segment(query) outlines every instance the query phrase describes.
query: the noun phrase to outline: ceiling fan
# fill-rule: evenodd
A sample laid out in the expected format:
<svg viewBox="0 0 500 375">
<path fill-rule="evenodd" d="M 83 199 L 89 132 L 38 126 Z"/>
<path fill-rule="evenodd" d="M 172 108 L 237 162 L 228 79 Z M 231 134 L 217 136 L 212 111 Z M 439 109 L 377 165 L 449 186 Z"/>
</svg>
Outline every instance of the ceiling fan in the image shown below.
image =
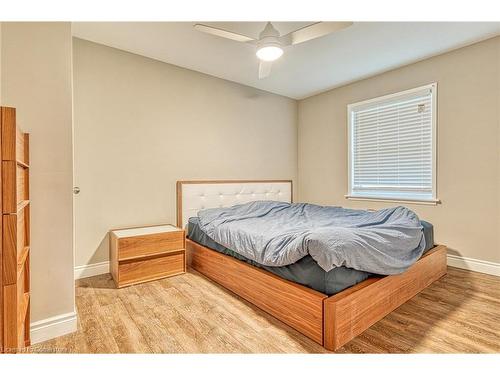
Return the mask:
<svg viewBox="0 0 500 375">
<path fill-rule="evenodd" d="M 285 35 L 281 35 L 273 26 L 271 22 L 267 22 L 266 26 L 257 39 L 222 29 L 202 24 L 195 24 L 194 28 L 199 31 L 240 42 L 248 43 L 256 45 L 256 55 L 260 61 L 259 68 L 259 80 L 269 76 L 271 72 L 272 62 L 281 57 L 284 51 L 284 47 L 301 43 L 327 35 L 348 27 L 353 24 L 350 22 L 317 22 L 294 31 Z"/>
</svg>

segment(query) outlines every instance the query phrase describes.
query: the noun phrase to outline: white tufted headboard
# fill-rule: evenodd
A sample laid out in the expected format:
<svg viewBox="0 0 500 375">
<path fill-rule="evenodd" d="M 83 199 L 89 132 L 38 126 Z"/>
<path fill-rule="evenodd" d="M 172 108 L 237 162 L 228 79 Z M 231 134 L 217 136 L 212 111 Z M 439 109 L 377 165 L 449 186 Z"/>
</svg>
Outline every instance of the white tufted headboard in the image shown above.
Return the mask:
<svg viewBox="0 0 500 375">
<path fill-rule="evenodd" d="M 227 207 L 238 204 L 261 200 L 271 200 L 287 202 L 292 202 L 293 193 L 291 180 L 216 180 L 212 181 L 177 181 L 177 226 L 184 228 L 187 224 L 190 217 L 196 216 L 199 210 L 210 208 Z"/>
</svg>

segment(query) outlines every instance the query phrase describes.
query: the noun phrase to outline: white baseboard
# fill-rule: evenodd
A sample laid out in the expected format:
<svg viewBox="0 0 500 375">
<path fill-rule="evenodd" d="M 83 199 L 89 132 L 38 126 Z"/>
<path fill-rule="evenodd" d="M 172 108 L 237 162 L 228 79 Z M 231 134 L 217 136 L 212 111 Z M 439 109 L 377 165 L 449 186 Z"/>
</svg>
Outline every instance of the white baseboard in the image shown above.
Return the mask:
<svg viewBox="0 0 500 375">
<path fill-rule="evenodd" d="M 75 280 L 88 277 L 109 273 L 109 261 L 92 264 L 80 266 L 75 266 L 74 271 L 74 276 Z"/>
<path fill-rule="evenodd" d="M 31 323 L 30 329 L 31 337 L 31 345 L 74 332 L 77 330 L 77 316 L 76 312 L 71 312 L 73 313 L 62 314 L 42 320 Z"/>
<path fill-rule="evenodd" d="M 492 262 L 470 258 L 453 255 L 447 254 L 447 264 L 450 266 L 482 273 L 498 276 L 500 276 L 500 264 Z"/>
</svg>

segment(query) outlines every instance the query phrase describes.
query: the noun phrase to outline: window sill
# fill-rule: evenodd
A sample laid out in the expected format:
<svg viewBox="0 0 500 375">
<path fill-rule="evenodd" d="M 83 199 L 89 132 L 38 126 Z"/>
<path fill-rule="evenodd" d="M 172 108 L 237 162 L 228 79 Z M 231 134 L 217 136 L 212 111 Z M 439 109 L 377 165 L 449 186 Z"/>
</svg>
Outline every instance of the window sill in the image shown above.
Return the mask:
<svg viewBox="0 0 500 375">
<path fill-rule="evenodd" d="M 414 199 L 392 198 L 368 197 L 357 196 L 345 195 L 346 199 L 358 201 L 376 201 L 380 202 L 403 203 L 411 204 L 430 205 L 436 205 L 441 203 L 441 201 L 437 199 Z"/>
</svg>

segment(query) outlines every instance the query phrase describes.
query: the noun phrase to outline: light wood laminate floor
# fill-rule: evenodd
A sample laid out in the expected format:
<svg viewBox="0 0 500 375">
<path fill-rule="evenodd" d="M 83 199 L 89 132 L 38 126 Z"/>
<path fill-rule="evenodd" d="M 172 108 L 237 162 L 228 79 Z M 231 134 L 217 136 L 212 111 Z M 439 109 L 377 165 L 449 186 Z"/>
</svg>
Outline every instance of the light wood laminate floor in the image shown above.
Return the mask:
<svg viewBox="0 0 500 375">
<path fill-rule="evenodd" d="M 64 353 L 296 353 L 328 353 L 324 348 L 252 305 L 194 271 L 183 275 L 115 290 L 109 274 L 80 280 L 76 284 L 76 299 L 79 322 L 77 332 L 33 346 L 30 351 L 41 353 L 53 352 Z M 449 268 L 446 276 L 439 280 L 343 347 L 338 353 L 443 353 L 462 352 L 483 353 L 500 352 L 500 278 L 492 276 L 453 268 Z"/>
</svg>

